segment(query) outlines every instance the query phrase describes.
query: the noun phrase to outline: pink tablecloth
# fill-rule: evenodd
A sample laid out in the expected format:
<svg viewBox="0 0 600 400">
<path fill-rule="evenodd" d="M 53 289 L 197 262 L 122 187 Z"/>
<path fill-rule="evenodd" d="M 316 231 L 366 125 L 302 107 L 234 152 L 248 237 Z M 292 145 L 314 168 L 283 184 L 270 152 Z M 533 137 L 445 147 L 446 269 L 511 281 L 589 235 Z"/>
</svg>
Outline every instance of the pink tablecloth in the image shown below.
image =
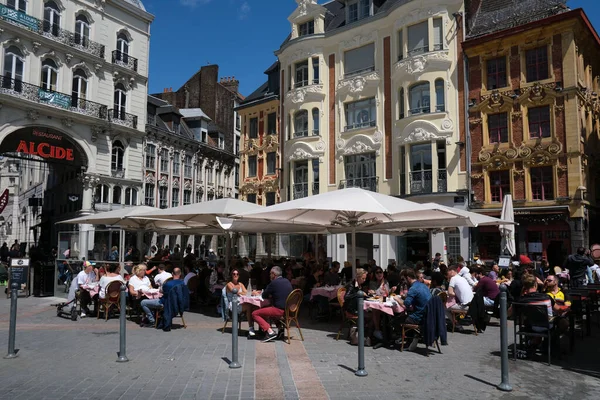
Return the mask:
<svg viewBox="0 0 600 400">
<path fill-rule="evenodd" d="M 313 288 L 311 292 L 311 301 L 315 295 L 327 297 L 329 300 L 333 300 L 337 297 L 337 293 L 338 289 L 342 286 L 334 286 L 330 287 L 324 286 L 326 287 L 321 287 Z"/>
<path fill-rule="evenodd" d="M 243 304 L 246 303 L 261 308 L 271 304 L 269 300 L 264 300 L 259 296 L 239 296 L 239 304 Z"/>
<path fill-rule="evenodd" d="M 404 312 L 404 307 L 401 306 L 395 301 L 391 307 L 389 302 L 383 303 L 379 301 L 370 301 L 364 300 L 364 310 L 378 310 L 390 315 L 394 315 L 394 313 L 400 313 Z"/>
<path fill-rule="evenodd" d="M 153 291 L 149 292 L 150 291 L 144 291 L 143 294 L 149 299 L 158 299 L 162 297 L 162 293 L 161 293 L 157 291 Z"/>
<path fill-rule="evenodd" d="M 81 288 L 89 292 L 91 297 L 93 297 L 98 294 L 99 294 L 100 287 L 98 283 L 98 285 L 91 285 L 83 284 L 85 285 L 81 285 Z"/>
</svg>

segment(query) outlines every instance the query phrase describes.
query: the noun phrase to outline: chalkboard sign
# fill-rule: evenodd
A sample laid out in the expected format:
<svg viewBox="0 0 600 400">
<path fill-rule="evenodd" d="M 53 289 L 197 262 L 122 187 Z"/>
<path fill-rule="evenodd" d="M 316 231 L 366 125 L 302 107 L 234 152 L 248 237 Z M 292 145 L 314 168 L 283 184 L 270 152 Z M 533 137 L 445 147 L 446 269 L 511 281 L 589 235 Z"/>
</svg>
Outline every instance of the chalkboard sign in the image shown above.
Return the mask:
<svg viewBox="0 0 600 400">
<path fill-rule="evenodd" d="M 29 269 L 26 265 L 25 267 L 10 267 L 9 272 L 10 270 L 10 281 L 18 283 L 19 285 L 28 283 L 27 282 L 28 270 Z"/>
<path fill-rule="evenodd" d="M 30 260 L 26 258 L 10 258 L 10 266 L 8 270 L 9 274 L 9 288 L 13 281 L 19 284 L 19 290 L 28 292 L 29 288 L 29 269 L 30 265 L 29 262 Z"/>
</svg>

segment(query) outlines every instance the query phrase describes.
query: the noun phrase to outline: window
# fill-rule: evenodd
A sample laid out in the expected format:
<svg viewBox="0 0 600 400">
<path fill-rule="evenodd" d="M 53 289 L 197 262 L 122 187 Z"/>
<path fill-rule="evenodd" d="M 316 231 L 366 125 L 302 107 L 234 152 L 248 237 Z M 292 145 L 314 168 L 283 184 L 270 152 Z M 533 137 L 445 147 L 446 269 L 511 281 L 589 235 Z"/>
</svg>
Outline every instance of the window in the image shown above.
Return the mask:
<svg viewBox="0 0 600 400">
<path fill-rule="evenodd" d="M 214 171 L 212 167 L 213 166 L 206 168 L 207 179 L 207 183 L 210 185 L 214 184 L 213 183 L 213 177 Z"/>
<path fill-rule="evenodd" d="M 375 98 L 368 99 L 346 104 L 345 110 L 346 118 L 346 131 L 354 129 L 358 129 L 368 127 L 374 127 L 376 124 L 376 105 Z"/>
<path fill-rule="evenodd" d="M 181 156 L 179 152 L 175 152 L 173 158 L 173 175 L 179 175 L 180 173 L 180 168 Z"/>
<path fill-rule="evenodd" d="M 316 108 L 313 108 L 312 112 L 313 126 L 313 136 L 319 136 L 319 131 L 320 129 L 319 124 L 320 114 L 320 110 Z"/>
<path fill-rule="evenodd" d="M 248 176 L 251 177 L 256 177 L 257 173 L 257 157 L 258 156 L 254 155 L 248 157 Z"/>
<path fill-rule="evenodd" d="M 303 198 L 308 196 L 308 161 L 297 161 L 294 166 L 294 178 L 293 197 L 294 199 Z"/>
<path fill-rule="evenodd" d="M 295 78 L 294 87 L 296 88 L 300 87 L 307 86 L 309 80 L 308 73 L 309 69 L 308 64 L 308 59 L 303 61 L 295 64 Z"/>
<path fill-rule="evenodd" d="M 247 197 L 247 202 L 251 203 L 256 204 L 257 198 L 256 194 L 248 194 Z"/>
<path fill-rule="evenodd" d="M 187 205 L 191 204 L 191 190 L 187 190 L 186 188 L 183 193 L 183 205 Z"/>
<path fill-rule="evenodd" d="M 443 26 L 442 22 L 443 22 L 442 18 L 434 18 L 433 21 L 433 50 L 443 50 L 444 46 L 443 45 Z"/>
<path fill-rule="evenodd" d="M 95 203 L 108 203 L 109 197 L 109 189 L 108 185 L 97 185 L 96 188 L 94 199 Z"/>
<path fill-rule="evenodd" d="M 430 142 L 425 144 L 412 145 L 410 148 L 410 165 L 411 169 L 410 176 L 410 186 L 411 194 L 424 193 L 431 193 L 433 188 L 432 183 L 433 178 L 432 171 L 433 167 L 432 160 L 432 150 Z"/>
<path fill-rule="evenodd" d="M 14 10 L 20 11 L 25 13 L 26 12 L 27 4 L 27 0 L 7 0 L 7 7 Z"/>
<path fill-rule="evenodd" d="M 438 193 L 447 192 L 447 181 L 446 156 L 446 141 L 437 141 L 436 145 L 437 149 L 437 159 L 438 163 L 437 178 L 437 189 Z"/>
<path fill-rule="evenodd" d="M 54 36 L 59 36 L 60 25 L 60 21 L 61 17 L 59 8 L 54 1 L 47 1 L 44 8 L 44 12 L 43 31 L 50 34 Z"/>
<path fill-rule="evenodd" d="M 267 174 L 270 175 L 274 175 L 276 172 L 276 152 L 270 152 L 268 153 L 267 154 Z"/>
<path fill-rule="evenodd" d="M 125 192 L 125 205 L 136 206 L 137 204 L 137 190 L 134 188 L 127 188 Z"/>
<path fill-rule="evenodd" d="M 492 143 L 504 143 L 508 142 L 508 117 L 507 113 L 501 113 L 497 114 L 492 114 L 488 115 L 488 120 L 489 142 Z"/>
<path fill-rule="evenodd" d="M 258 138 L 258 118 L 252 118 L 250 119 L 249 134 L 249 138 Z"/>
<path fill-rule="evenodd" d="M 159 206 L 162 210 L 163 209 L 168 207 L 168 190 L 166 186 L 160 186 L 159 189 Z"/>
<path fill-rule="evenodd" d="M 448 242 L 447 240 L 448 247 L 448 251 L 447 256 L 456 259 L 462 254 L 464 254 L 461 249 L 461 236 L 460 231 L 456 230 L 448 233 Z"/>
<path fill-rule="evenodd" d="M 223 133 L 219 132 L 218 135 L 218 148 L 220 149 L 224 149 L 225 147 L 225 137 Z"/>
<path fill-rule="evenodd" d="M 401 29 L 398 33 L 398 61 L 402 60 L 404 57 L 404 49 L 403 34 L 403 30 Z"/>
<path fill-rule="evenodd" d="M 277 114 L 274 112 L 267 115 L 267 133 L 270 135 L 276 135 L 277 133 Z"/>
<path fill-rule="evenodd" d="M 428 20 L 422 22 L 408 27 L 408 56 L 412 56 L 424 53 L 429 51 L 428 24 Z"/>
<path fill-rule="evenodd" d="M 266 204 L 264 205 L 269 206 L 274 205 L 276 201 L 276 193 L 274 192 L 267 192 L 265 198 L 266 196 Z"/>
<path fill-rule="evenodd" d="M 314 34 L 314 20 L 312 20 L 302 24 L 299 24 L 298 29 L 298 35 L 300 36 L 304 36 L 312 34 Z"/>
<path fill-rule="evenodd" d="M 112 148 L 112 152 L 111 171 L 123 171 L 124 163 L 124 146 L 121 141 L 117 140 L 118 141 L 113 142 Z"/>
<path fill-rule="evenodd" d="M 179 196 L 180 192 L 179 188 L 173 188 L 172 191 L 172 207 L 178 207 L 179 205 Z"/>
<path fill-rule="evenodd" d="M 312 57 L 313 77 L 312 84 L 318 85 L 319 83 L 320 85 L 319 66 L 319 59 L 318 57 L 314 57 L 313 59 Z"/>
<path fill-rule="evenodd" d="M 549 78 L 548 58 L 547 53 L 547 49 L 546 45 L 541 47 L 529 50 L 526 53 L 526 76 L 527 82 L 537 81 L 547 79 Z"/>
<path fill-rule="evenodd" d="M 24 65 L 23 59 L 24 59 L 22 52 L 15 46 L 10 46 L 5 51 L 3 77 L 4 75 L 3 88 L 12 89 L 17 92 L 22 92 L 22 84 Z"/>
<path fill-rule="evenodd" d="M 308 136 L 308 110 L 302 110 L 295 113 L 294 119 L 294 137 L 304 137 Z"/>
<path fill-rule="evenodd" d="M 155 205 L 155 185 L 153 184 L 146 184 L 145 189 L 145 195 L 144 204 L 147 206 L 154 207 Z"/>
<path fill-rule="evenodd" d="M 72 89 L 72 93 L 71 106 L 77 108 L 82 109 L 86 109 L 87 85 L 87 76 L 85 72 L 81 69 L 76 69 L 73 73 Z"/>
<path fill-rule="evenodd" d="M 486 65 L 487 78 L 487 82 L 486 89 L 491 90 L 506 87 L 507 85 L 506 60 L 506 56 L 493 59 L 487 60 Z"/>
<path fill-rule="evenodd" d="M 86 16 L 81 14 L 76 17 L 75 28 L 75 32 L 74 39 L 75 43 L 84 47 L 87 47 L 89 43 L 90 31 L 90 25 L 88 20 Z"/>
<path fill-rule="evenodd" d="M 235 177 L 234 184 L 236 188 L 239 187 L 239 164 L 236 164 L 235 167 Z"/>
<path fill-rule="evenodd" d="M 180 121 L 173 121 L 173 132 L 177 134 L 181 134 L 181 126 L 179 122 Z"/>
<path fill-rule="evenodd" d="M 124 32 L 120 32 L 117 36 L 117 46 L 116 50 L 117 50 L 115 57 L 116 61 L 120 61 L 126 64 L 128 63 L 129 45 L 129 40 L 127 36 Z"/>
<path fill-rule="evenodd" d="M 116 85 L 114 93 L 114 98 L 113 117 L 116 119 L 125 120 L 126 118 L 125 113 L 126 115 L 126 102 L 127 98 L 126 91 L 125 87 L 120 83 Z"/>
<path fill-rule="evenodd" d="M 50 91 L 56 91 L 57 87 L 56 88 L 57 83 L 58 67 L 54 60 L 50 59 L 47 59 L 42 62 L 41 83 L 40 85 L 43 90 Z"/>
<path fill-rule="evenodd" d="M 351 23 L 367 17 L 370 15 L 370 0 L 352 0 L 348 2 L 348 23 Z"/>
<path fill-rule="evenodd" d="M 203 194 L 203 192 L 199 190 L 197 191 L 196 192 L 196 203 L 198 203 L 202 202 Z"/>
<path fill-rule="evenodd" d="M 170 172 L 169 171 L 169 150 L 163 148 L 160 153 L 160 171 L 166 173 Z"/>
<path fill-rule="evenodd" d="M 238 136 L 236 136 L 235 141 L 235 154 L 238 155 L 239 155 L 240 149 L 240 137 Z"/>
<path fill-rule="evenodd" d="M 442 79 L 437 79 L 435 82 L 436 104 L 436 112 L 445 112 L 445 99 L 444 80 Z"/>
<path fill-rule="evenodd" d="M 122 188 L 118 186 L 115 186 L 113 189 L 113 196 L 112 203 L 115 204 L 121 204 L 121 200 Z"/>
<path fill-rule="evenodd" d="M 192 156 L 188 155 L 187 154 L 184 158 L 184 177 L 187 178 L 191 178 L 192 176 Z"/>
<path fill-rule="evenodd" d="M 375 163 L 376 157 L 374 151 L 373 153 L 369 153 L 346 156 L 345 161 L 346 187 L 357 187 L 373 191 L 377 190 L 376 184 L 377 182 L 376 167 Z"/>
<path fill-rule="evenodd" d="M 316 195 L 319 194 L 319 173 L 320 163 L 318 158 L 312 159 L 313 183 L 312 194 L 312 195 Z"/>
<path fill-rule="evenodd" d="M 505 195 L 510 193 L 510 173 L 507 169 L 503 171 L 496 171 L 490 172 L 490 180 L 491 202 L 502 202 Z"/>
<path fill-rule="evenodd" d="M 532 195 L 532 200 L 536 200 L 540 201 L 547 200 L 554 200 L 553 183 L 553 168 L 549 166 L 547 167 L 541 167 L 531 168 L 530 171 Z"/>
<path fill-rule="evenodd" d="M 400 88 L 398 97 L 399 107 L 399 119 L 401 119 L 405 117 L 405 98 L 404 89 L 402 88 Z"/>
<path fill-rule="evenodd" d="M 151 169 L 154 170 L 156 166 L 156 146 L 152 144 L 148 144 L 147 146 L 146 144 L 145 164 L 147 169 Z"/>
<path fill-rule="evenodd" d="M 374 53 L 374 43 L 373 43 L 351 50 L 344 52 L 344 77 L 347 77 L 375 70 Z"/>
<path fill-rule="evenodd" d="M 430 113 L 430 86 L 429 82 L 424 82 L 422 83 L 418 83 L 412 86 L 409 90 L 409 100 L 410 114 L 413 115 L 417 114 Z"/>
<path fill-rule="evenodd" d="M 542 107 L 528 108 L 529 135 L 531 139 L 542 138 L 546 138 L 551 136 L 550 119 L 550 106 L 544 106 Z"/>
</svg>

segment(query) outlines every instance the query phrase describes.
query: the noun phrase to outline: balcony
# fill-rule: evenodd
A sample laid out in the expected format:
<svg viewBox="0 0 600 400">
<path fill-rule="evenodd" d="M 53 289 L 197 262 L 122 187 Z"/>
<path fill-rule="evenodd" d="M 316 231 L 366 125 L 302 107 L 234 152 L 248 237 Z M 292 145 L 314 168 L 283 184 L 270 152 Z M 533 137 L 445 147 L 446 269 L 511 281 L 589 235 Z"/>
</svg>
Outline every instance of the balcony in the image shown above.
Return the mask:
<svg viewBox="0 0 600 400">
<path fill-rule="evenodd" d="M 64 110 L 105 120 L 107 119 L 107 106 L 87 100 L 74 97 L 70 95 L 54 91 L 48 91 L 41 87 L 7 77 L 0 76 L 0 94 L 7 95 Z"/>
<path fill-rule="evenodd" d="M 410 178 L 410 188 L 411 194 L 428 194 L 432 193 L 432 170 L 422 170 L 420 171 L 414 171 L 409 174 Z"/>
<path fill-rule="evenodd" d="M 343 79 L 346 79 L 354 77 L 365 74 L 371 72 L 375 71 L 375 66 L 372 66 L 358 70 L 352 71 L 344 74 Z"/>
<path fill-rule="evenodd" d="M 312 195 L 318 195 L 319 193 L 319 182 L 314 182 L 312 186 Z"/>
<path fill-rule="evenodd" d="M 369 121 L 351 124 L 345 126 L 345 132 L 353 130 L 368 128 L 377 126 L 376 125 L 376 121 L 374 119 L 373 121 Z"/>
<path fill-rule="evenodd" d="M 117 178 L 123 179 L 125 176 L 125 169 L 121 167 L 122 168 L 115 168 L 111 170 L 111 173 L 112 177 Z"/>
<path fill-rule="evenodd" d="M 443 193 L 447 192 L 447 171 L 444 169 L 439 169 L 438 171 L 437 192 L 439 193 Z"/>
<path fill-rule="evenodd" d="M 138 60 L 131 56 L 118 50 L 114 50 L 112 53 L 112 63 L 133 71 L 136 72 L 138 71 Z"/>
<path fill-rule="evenodd" d="M 379 191 L 378 190 L 378 183 L 379 177 L 364 177 L 360 178 L 352 178 L 340 181 L 339 187 L 340 189 L 349 188 L 359 188 L 375 192 Z"/>
<path fill-rule="evenodd" d="M 135 129 L 137 129 L 138 116 L 136 116 L 117 109 L 112 109 L 108 111 L 109 120 L 110 122 L 119 125 Z"/>
<path fill-rule="evenodd" d="M 9 23 L 40 35 L 52 40 L 96 57 L 104 59 L 105 53 L 105 46 L 100 44 L 80 35 L 60 28 L 59 26 L 51 24 L 47 21 L 42 21 L 27 14 L 10 8 L 4 5 L 0 4 L 0 19 Z"/>
<path fill-rule="evenodd" d="M 293 199 L 296 199 L 308 197 L 308 183 L 295 183 L 293 186 Z"/>
</svg>

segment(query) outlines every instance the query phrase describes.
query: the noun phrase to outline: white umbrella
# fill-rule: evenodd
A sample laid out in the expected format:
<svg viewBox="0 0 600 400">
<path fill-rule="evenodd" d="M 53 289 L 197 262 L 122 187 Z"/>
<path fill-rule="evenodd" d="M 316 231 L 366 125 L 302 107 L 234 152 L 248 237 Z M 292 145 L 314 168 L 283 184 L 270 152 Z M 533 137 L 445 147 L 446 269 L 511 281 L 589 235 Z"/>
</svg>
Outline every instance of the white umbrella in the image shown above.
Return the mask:
<svg viewBox="0 0 600 400">
<path fill-rule="evenodd" d="M 400 221 L 420 221 L 436 219 L 464 219 L 466 218 L 448 212 L 437 205 L 418 204 L 410 201 L 357 188 L 347 188 L 277 204 L 272 206 L 238 215 L 233 217 L 244 220 L 293 223 L 303 225 L 317 225 L 325 228 L 332 233 L 351 231 L 352 235 L 353 259 L 356 260 L 356 232 L 362 232 L 370 226 Z M 355 274 L 356 265 L 353 261 L 353 274 Z"/>
<path fill-rule="evenodd" d="M 499 227 L 502 239 L 501 249 L 504 251 L 505 250 L 512 256 L 516 255 L 515 236 L 514 214 L 512 196 L 508 194 L 504 196 L 502 210 L 501 215 L 501 219 L 509 222 L 509 223 L 500 225 Z"/>
<path fill-rule="evenodd" d="M 133 207 L 129 207 L 116 210 L 92 214 L 68 220 L 56 222 L 59 224 L 79 224 L 106 225 L 124 228 L 125 229 L 154 229 L 158 230 L 179 229 L 185 229 L 188 227 L 179 221 L 171 219 L 159 220 L 153 220 L 146 218 L 141 218 L 141 214 L 146 214 L 159 209 L 147 206 L 137 206 Z"/>
</svg>

